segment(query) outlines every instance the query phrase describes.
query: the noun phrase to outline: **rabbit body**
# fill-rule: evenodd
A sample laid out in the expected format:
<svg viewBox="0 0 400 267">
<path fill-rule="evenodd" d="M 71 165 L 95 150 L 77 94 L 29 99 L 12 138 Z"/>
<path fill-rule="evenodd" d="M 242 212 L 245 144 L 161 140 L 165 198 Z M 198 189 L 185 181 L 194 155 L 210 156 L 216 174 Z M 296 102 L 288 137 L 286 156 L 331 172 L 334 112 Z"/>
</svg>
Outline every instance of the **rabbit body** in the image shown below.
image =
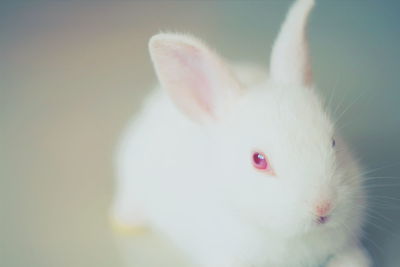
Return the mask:
<svg viewBox="0 0 400 267">
<path fill-rule="evenodd" d="M 194 266 L 211 267 L 318 267 L 322 265 L 333 267 L 367 267 L 371 264 L 368 256 L 358 243 L 363 220 L 365 200 L 359 166 L 334 128 L 311 82 L 307 53 L 294 52 L 298 63 L 285 63 L 285 57 L 291 53 L 290 42 L 297 46 L 302 35 L 295 34 L 296 38 L 288 38 L 290 32 L 302 31 L 305 23 L 301 18 L 306 17 L 312 5 L 312 0 L 298 0 L 291 10 L 275 45 L 271 61 L 270 77 L 263 68 L 249 65 L 228 66 L 199 40 L 191 36 L 175 34 L 158 34 L 150 42 L 150 51 L 161 85 L 154 90 L 145 101 L 142 110 L 129 125 L 118 147 L 116 160 L 118 179 L 112 213 L 117 221 L 134 226 L 147 225 L 165 234 L 192 259 Z M 260 167 L 253 155 L 260 155 L 265 164 Z"/>
</svg>

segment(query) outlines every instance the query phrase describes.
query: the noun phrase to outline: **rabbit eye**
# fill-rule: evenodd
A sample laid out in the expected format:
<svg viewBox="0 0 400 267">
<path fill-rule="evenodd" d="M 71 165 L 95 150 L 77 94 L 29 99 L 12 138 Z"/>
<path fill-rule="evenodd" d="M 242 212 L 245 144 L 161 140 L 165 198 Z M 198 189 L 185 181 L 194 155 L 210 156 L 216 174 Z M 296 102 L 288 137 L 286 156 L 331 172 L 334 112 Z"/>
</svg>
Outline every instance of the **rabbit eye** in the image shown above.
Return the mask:
<svg viewBox="0 0 400 267">
<path fill-rule="evenodd" d="M 256 168 L 261 170 L 265 170 L 268 169 L 269 165 L 265 156 L 262 152 L 254 152 L 252 157 L 253 165 Z"/>
<path fill-rule="evenodd" d="M 332 138 L 332 147 L 335 147 L 336 146 L 336 142 L 334 138 Z"/>
</svg>

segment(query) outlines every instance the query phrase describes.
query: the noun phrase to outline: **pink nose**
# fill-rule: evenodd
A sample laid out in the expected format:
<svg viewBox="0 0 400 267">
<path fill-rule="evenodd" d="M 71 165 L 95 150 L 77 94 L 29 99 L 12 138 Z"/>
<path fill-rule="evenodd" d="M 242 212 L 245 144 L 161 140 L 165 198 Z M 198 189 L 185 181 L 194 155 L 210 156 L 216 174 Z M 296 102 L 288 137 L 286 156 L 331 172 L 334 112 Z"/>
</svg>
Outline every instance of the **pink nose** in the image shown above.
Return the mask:
<svg viewBox="0 0 400 267">
<path fill-rule="evenodd" d="M 331 209 L 331 203 L 327 201 L 319 203 L 316 207 L 316 215 L 319 217 L 325 217 L 330 213 Z"/>
</svg>

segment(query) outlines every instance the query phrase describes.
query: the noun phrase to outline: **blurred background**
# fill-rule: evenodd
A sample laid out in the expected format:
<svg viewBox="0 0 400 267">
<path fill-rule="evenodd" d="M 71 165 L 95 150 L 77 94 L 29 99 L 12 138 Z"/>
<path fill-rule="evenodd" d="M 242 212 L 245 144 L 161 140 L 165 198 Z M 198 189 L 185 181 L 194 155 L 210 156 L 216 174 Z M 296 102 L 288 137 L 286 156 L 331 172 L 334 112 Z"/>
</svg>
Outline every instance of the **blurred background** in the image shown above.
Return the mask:
<svg viewBox="0 0 400 267">
<path fill-rule="evenodd" d="M 291 2 L 287 0 L 163 1 L 61 1 L 3 1 L 0 5 L 0 171 L 1 190 L 0 266 L 14 267 L 19 266 L 45 267 L 122 266 L 127 263 L 134 267 L 188 266 L 178 252 L 162 237 L 149 234 L 136 237 L 115 237 L 110 229 L 107 214 L 113 190 L 112 153 L 119 136 L 128 119 L 138 110 L 141 99 L 155 83 L 155 76 L 151 67 L 147 50 L 147 41 L 151 35 L 162 30 L 190 32 L 202 38 L 226 57 L 235 61 L 249 61 L 267 65 L 272 42 Z M 311 19 L 310 38 L 315 76 L 322 95 L 331 99 L 331 109 L 337 118 L 345 111 L 338 125 L 361 159 L 370 177 L 387 177 L 373 179 L 367 184 L 371 198 L 371 211 L 365 231 L 365 242 L 378 267 L 400 266 L 400 184 L 398 179 L 400 171 L 400 84 L 399 80 L 400 60 L 400 2 L 395 0 L 319 0 Z"/>
</svg>

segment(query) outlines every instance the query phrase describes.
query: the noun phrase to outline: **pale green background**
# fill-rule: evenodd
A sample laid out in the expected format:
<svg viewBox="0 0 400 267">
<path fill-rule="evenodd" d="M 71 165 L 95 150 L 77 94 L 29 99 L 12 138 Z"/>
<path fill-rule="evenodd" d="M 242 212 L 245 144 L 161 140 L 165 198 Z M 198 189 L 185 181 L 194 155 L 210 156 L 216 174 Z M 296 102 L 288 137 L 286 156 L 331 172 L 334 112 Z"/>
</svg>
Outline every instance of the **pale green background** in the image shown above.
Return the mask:
<svg viewBox="0 0 400 267">
<path fill-rule="evenodd" d="M 46 267 L 121 266 L 125 260 L 138 267 L 179 266 L 178 253 L 158 236 L 143 236 L 136 239 L 114 238 L 107 224 L 107 211 L 112 191 L 112 151 L 119 133 L 127 120 L 137 109 L 141 98 L 155 81 L 146 48 L 148 38 L 160 30 L 171 30 L 192 32 L 206 40 L 229 59 L 253 61 L 266 64 L 273 39 L 291 1 L 284 0 L 242 1 L 11 1 L 0 2 L 0 147 L 1 195 L 0 266 L 10 267 L 19 266 Z M 368 169 L 384 167 L 368 175 L 398 177 L 400 168 L 400 81 L 400 0 L 317 0 L 318 4 L 311 18 L 310 36 L 316 80 L 324 97 L 330 97 L 333 91 L 332 109 L 339 105 L 337 115 L 354 103 L 339 121 L 344 133 Z M 400 201 L 390 198 L 400 198 L 399 181 L 386 179 L 371 184 L 397 184 L 393 186 L 371 187 L 371 195 L 375 204 L 370 222 L 366 229 L 367 244 L 378 266 L 400 266 Z"/>
</svg>

